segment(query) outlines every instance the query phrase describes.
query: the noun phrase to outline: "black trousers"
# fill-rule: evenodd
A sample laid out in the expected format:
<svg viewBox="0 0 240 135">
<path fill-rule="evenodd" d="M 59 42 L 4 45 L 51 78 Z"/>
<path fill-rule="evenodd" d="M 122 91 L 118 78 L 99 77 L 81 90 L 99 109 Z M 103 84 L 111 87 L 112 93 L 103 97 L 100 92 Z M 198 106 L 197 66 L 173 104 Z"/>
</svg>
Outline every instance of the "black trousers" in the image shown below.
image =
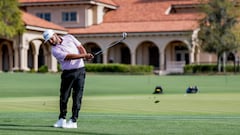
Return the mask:
<svg viewBox="0 0 240 135">
<path fill-rule="evenodd" d="M 67 110 L 67 106 L 70 95 L 72 94 L 72 102 L 73 100 L 72 109 L 72 115 L 71 119 L 75 122 L 77 121 L 79 112 L 81 108 L 82 99 L 84 88 L 86 72 L 85 73 L 85 68 L 81 68 L 77 69 L 69 70 L 64 70 L 61 75 L 61 79 L 60 96 L 60 112 L 59 119 L 62 118 L 66 119 Z"/>
</svg>

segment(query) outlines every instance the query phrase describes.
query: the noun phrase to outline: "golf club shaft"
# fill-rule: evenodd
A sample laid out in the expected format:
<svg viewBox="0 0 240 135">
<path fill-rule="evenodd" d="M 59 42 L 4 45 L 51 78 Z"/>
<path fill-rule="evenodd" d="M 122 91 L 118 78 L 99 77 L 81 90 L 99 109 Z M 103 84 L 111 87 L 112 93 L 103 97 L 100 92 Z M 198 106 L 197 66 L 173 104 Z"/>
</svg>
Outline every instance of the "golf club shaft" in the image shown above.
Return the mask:
<svg viewBox="0 0 240 135">
<path fill-rule="evenodd" d="M 109 48 L 110 48 L 120 43 L 124 40 L 125 40 L 127 34 L 125 33 L 123 33 L 123 38 L 119 40 L 114 42 L 108 46 L 108 47 L 103 50 L 101 50 L 95 53 L 94 56 L 96 56 L 102 54 L 103 52 Z"/>
<path fill-rule="evenodd" d="M 95 53 L 94 56 L 101 54 L 107 49 L 112 47 L 118 44 L 123 41 L 123 39 L 115 42 L 104 50 L 101 50 Z"/>
</svg>

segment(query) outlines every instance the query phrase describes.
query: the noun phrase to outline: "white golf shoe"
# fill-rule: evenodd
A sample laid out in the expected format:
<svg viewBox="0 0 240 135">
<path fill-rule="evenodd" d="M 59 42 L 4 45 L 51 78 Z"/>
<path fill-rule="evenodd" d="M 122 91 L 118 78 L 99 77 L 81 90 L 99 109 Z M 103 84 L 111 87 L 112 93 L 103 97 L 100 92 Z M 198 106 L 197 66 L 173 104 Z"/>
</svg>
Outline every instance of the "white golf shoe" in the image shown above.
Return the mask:
<svg viewBox="0 0 240 135">
<path fill-rule="evenodd" d="M 71 118 L 67 123 L 66 125 L 67 126 L 63 128 L 77 128 L 77 122 L 73 122 Z"/>
<path fill-rule="evenodd" d="M 58 120 L 53 126 L 56 128 L 65 128 L 66 126 L 66 119 L 61 118 L 61 119 Z"/>
</svg>

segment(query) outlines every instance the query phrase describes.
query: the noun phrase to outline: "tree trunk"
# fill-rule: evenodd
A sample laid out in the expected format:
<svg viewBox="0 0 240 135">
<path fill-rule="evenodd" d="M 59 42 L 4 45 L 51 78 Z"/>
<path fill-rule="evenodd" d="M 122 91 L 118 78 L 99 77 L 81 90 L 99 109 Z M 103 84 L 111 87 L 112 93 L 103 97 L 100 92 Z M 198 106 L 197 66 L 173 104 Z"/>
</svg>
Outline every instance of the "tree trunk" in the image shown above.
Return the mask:
<svg viewBox="0 0 240 135">
<path fill-rule="evenodd" d="M 218 55 L 217 58 L 218 56 L 217 62 L 218 72 L 221 72 L 221 55 L 219 53 Z"/>
<path fill-rule="evenodd" d="M 226 66 L 226 52 L 221 53 L 223 54 L 218 54 L 218 61 L 217 59 L 218 63 L 217 61 L 218 65 L 218 72 L 224 72 L 225 74 L 226 70 L 225 68 Z"/>
<path fill-rule="evenodd" d="M 226 67 L 225 69 L 226 65 L 226 52 L 224 52 L 223 55 L 223 71 L 225 74 L 226 71 Z"/>
</svg>

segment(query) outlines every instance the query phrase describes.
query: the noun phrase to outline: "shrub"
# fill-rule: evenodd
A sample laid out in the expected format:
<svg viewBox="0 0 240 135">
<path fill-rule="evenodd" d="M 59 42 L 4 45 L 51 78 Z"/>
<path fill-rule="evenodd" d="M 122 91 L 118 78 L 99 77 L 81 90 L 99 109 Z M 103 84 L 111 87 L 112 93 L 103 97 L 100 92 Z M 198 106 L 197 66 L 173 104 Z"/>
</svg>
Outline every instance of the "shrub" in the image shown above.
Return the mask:
<svg viewBox="0 0 240 135">
<path fill-rule="evenodd" d="M 152 66 L 140 65 L 135 65 L 119 64 L 86 64 L 86 71 L 89 72 L 109 72 L 122 73 L 139 74 L 152 73 L 153 69 L 153 67 Z"/>
<path fill-rule="evenodd" d="M 35 73 L 36 71 L 32 68 L 27 72 L 31 73 Z"/>
<path fill-rule="evenodd" d="M 57 67 L 57 71 L 60 72 L 62 71 L 61 66 L 58 62 Z"/>
<path fill-rule="evenodd" d="M 218 68 L 217 65 L 213 64 L 215 65 L 211 64 L 207 64 L 197 65 L 192 64 L 190 65 L 186 65 L 184 68 L 184 73 L 214 73 L 218 72 Z M 227 73 L 228 72 L 234 72 L 235 70 L 233 65 L 226 65 L 225 69 Z"/>
<path fill-rule="evenodd" d="M 48 72 L 48 66 L 46 65 L 41 65 L 43 66 L 39 67 L 38 72 L 40 73 L 44 73 Z"/>
<path fill-rule="evenodd" d="M 184 73 L 201 73 L 212 72 L 216 72 L 217 70 L 216 65 L 206 64 L 199 65 L 195 65 L 191 64 L 193 65 L 186 65 L 184 68 Z"/>
</svg>

